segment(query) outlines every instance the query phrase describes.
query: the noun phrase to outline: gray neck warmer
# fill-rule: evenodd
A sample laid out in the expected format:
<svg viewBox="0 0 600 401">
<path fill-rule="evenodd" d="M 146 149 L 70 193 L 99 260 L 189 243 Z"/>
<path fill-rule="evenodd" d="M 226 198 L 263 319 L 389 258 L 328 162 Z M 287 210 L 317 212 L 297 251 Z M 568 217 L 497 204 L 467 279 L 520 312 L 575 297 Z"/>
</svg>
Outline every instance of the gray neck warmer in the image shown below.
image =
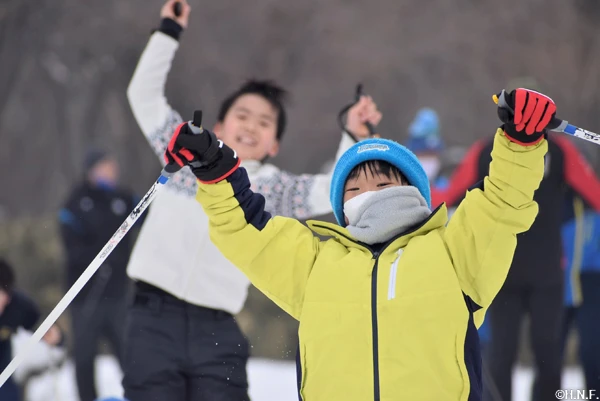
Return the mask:
<svg viewBox="0 0 600 401">
<path fill-rule="evenodd" d="M 375 191 L 366 192 L 344 203 L 344 214 L 348 219 L 349 223 L 346 228 L 354 238 L 370 245 L 385 242 L 419 224 L 431 214 L 426 202 L 416 187 L 412 186 L 397 186 Z"/>
</svg>

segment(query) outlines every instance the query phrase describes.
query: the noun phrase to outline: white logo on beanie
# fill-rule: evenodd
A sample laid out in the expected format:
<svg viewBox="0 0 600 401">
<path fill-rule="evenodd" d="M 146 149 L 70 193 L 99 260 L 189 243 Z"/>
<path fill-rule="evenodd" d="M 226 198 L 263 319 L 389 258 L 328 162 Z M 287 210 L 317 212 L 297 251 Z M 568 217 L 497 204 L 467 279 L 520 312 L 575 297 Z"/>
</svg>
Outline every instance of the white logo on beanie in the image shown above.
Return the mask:
<svg viewBox="0 0 600 401">
<path fill-rule="evenodd" d="M 357 154 L 367 151 L 375 150 L 380 151 L 386 151 L 390 150 L 389 146 L 384 144 L 366 144 L 358 146 Z"/>
</svg>

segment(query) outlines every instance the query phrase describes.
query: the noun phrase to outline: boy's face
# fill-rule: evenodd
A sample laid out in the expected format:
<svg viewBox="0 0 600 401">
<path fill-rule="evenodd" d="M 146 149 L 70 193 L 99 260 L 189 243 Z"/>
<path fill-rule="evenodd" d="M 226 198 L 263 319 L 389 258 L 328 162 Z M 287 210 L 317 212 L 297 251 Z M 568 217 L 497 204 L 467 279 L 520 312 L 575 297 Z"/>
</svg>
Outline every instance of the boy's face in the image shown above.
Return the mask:
<svg viewBox="0 0 600 401">
<path fill-rule="evenodd" d="M 391 187 L 409 185 L 400 178 L 391 173 L 389 177 L 376 171 L 372 173 L 370 169 L 362 169 L 356 177 L 348 179 L 345 184 L 343 201 L 344 203 L 353 198 L 365 192 L 372 191 L 378 191 L 385 188 Z"/>
<path fill-rule="evenodd" d="M 273 157 L 278 153 L 279 147 L 277 136 L 278 111 L 267 100 L 257 94 L 245 94 L 236 99 L 222 121 L 217 123 L 213 129 L 216 135 L 220 139 L 228 146 L 235 150 L 241 160 L 261 160 L 268 156 Z"/>
</svg>

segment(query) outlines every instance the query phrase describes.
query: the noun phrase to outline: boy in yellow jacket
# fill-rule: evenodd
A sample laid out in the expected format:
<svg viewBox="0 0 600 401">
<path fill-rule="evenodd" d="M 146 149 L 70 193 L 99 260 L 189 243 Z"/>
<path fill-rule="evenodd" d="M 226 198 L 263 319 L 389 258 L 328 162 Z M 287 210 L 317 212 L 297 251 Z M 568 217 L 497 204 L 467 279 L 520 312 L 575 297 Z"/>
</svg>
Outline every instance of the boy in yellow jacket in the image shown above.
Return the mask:
<svg viewBox="0 0 600 401">
<path fill-rule="evenodd" d="M 338 225 L 321 222 L 308 222 L 310 229 L 294 219 L 268 215 L 264 210 L 264 198 L 250 190 L 250 183 L 234 152 L 208 131 L 192 136 L 193 125 L 181 124 L 175 132 L 165 156 L 168 161 L 190 166 L 200 182 L 197 197 L 209 217 L 211 238 L 225 256 L 247 275 L 254 285 L 299 322 L 299 391 L 303 401 L 479 400 L 481 396 L 481 362 L 476 328 L 482 323 L 484 314 L 505 280 L 516 245 L 516 235 L 528 231 L 538 212 L 533 196 L 542 179 L 546 149 L 545 130 L 556 110 L 553 101 L 542 94 L 519 88 L 506 96 L 514 114 L 503 108 L 497 111 L 504 124 L 497 130 L 489 175 L 479 188 L 471 189 L 448 224 L 445 204 L 431 212 L 429 181 L 417 158 L 403 146 L 385 139 L 364 140 L 346 151 L 335 167 L 330 197 Z M 333 238 L 322 242 L 314 233 Z"/>
</svg>

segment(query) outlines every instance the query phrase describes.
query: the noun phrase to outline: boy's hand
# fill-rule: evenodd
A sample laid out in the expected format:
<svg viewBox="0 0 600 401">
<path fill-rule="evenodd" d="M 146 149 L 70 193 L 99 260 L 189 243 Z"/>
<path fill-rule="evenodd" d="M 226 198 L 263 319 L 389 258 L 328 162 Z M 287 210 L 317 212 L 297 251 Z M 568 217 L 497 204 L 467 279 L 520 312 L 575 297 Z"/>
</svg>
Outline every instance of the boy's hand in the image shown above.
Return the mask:
<svg viewBox="0 0 600 401">
<path fill-rule="evenodd" d="M 58 326 L 54 325 L 50 327 L 50 328 L 42 338 L 42 340 L 46 342 L 48 345 L 52 346 L 56 346 L 61 342 L 63 335 L 62 337 L 62 332 Z"/>
<path fill-rule="evenodd" d="M 191 11 L 191 7 L 189 5 L 186 0 L 168 0 L 163 6 L 160 13 L 161 18 L 168 18 L 173 20 L 178 23 L 181 27 L 185 29 L 188 25 L 189 17 Z M 181 15 L 176 17 L 175 13 L 174 8 L 177 2 L 181 3 Z"/>
<path fill-rule="evenodd" d="M 347 129 L 358 137 L 359 140 L 368 138 L 370 133 L 365 124 L 367 122 L 368 122 L 375 126 L 382 120 L 382 113 L 378 110 L 376 104 L 370 96 L 361 96 L 360 100 L 348 110 L 346 125 Z"/>
<path fill-rule="evenodd" d="M 240 160 L 237 156 L 236 152 L 216 138 L 215 134 L 207 130 L 203 130 L 199 135 L 194 133 L 187 122 L 179 125 L 176 129 L 165 153 L 165 161 L 169 164 L 175 163 L 181 167 L 190 166 L 191 170 L 202 183 L 213 183 L 218 182 L 224 179 L 234 172 L 240 164 Z"/>
<path fill-rule="evenodd" d="M 503 107 L 498 107 L 498 117 L 505 123 L 503 127 L 505 134 L 510 140 L 523 145 L 532 145 L 537 143 L 543 139 L 548 125 L 556 113 L 556 105 L 552 99 L 540 93 L 526 89 L 520 88 L 512 91 L 510 94 L 505 93 L 505 99 L 507 104 L 515 112 Z"/>
</svg>

